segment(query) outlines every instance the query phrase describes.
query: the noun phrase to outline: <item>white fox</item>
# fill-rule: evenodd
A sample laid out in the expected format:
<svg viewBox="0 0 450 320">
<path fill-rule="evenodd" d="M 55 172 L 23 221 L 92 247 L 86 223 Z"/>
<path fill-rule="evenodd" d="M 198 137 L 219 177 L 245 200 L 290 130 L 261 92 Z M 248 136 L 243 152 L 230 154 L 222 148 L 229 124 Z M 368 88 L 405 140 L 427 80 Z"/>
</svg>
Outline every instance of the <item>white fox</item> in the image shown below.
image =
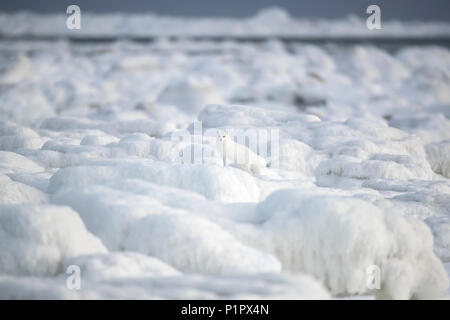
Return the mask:
<svg viewBox="0 0 450 320">
<path fill-rule="evenodd" d="M 216 141 L 218 154 L 222 160 L 224 166 L 230 164 L 234 164 L 238 167 L 250 173 L 261 174 L 261 169 L 267 166 L 266 160 L 245 146 L 241 144 L 234 142 L 226 131 L 218 130 L 217 133 L 217 137 Z"/>
</svg>

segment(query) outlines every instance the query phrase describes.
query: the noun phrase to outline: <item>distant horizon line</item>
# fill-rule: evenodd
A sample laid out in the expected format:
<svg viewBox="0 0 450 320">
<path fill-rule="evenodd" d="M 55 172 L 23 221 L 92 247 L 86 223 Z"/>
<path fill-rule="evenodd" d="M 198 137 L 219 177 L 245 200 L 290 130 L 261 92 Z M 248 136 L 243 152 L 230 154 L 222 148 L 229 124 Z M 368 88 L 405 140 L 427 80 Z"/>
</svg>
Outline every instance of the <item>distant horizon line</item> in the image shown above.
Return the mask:
<svg viewBox="0 0 450 320">
<path fill-rule="evenodd" d="M 96 15 L 137 15 L 135 16 L 150 15 L 171 18 L 203 19 L 215 19 L 213 18 L 236 20 L 243 20 L 256 17 L 259 15 L 258 14 L 272 7 L 267 7 L 256 11 L 252 14 L 240 16 L 226 15 L 203 15 L 181 14 L 177 14 L 159 13 L 153 10 L 127 11 L 114 10 L 105 12 L 99 12 L 91 9 L 89 10 L 83 10 L 83 14 Z M 281 8 L 288 16 L 294 20 L 310 20 L 314 19 L 321 20 L 328 20 L 332 21 L 346 19 L 354 17 L 363 20 L 368 16 L 351 12 L 350 12 L 340 16 L 332 17 L 309 15 L 299 15 L 293 14 L 283 8 Z M 42 12 L 26 9 L 7 11 L 0 9 L 0 15 L 31 14 L 40 16 L 51 15 L 58 15 L 67 16 L 65 12 L 56 11 Z M 384 22 L 407 22 L 430 23 L 443 23 L 450 24 L 450 21 L 442 19 L 429 19 L 407 18 L 389 18 L 384 20 Z"/>
</svg>

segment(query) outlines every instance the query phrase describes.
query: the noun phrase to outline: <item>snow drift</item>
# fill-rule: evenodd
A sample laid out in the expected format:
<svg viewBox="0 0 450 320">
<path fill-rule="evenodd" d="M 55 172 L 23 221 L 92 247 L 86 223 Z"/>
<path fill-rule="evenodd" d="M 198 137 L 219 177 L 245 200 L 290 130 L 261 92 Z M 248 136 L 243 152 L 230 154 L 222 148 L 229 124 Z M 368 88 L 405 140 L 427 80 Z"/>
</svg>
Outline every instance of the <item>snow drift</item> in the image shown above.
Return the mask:
<svg viewBox="0 0 450 320">
<path fill-rule="evenodd" d="M 360 294 L 368 292 L 366 281 L 368 268 L 374 264 L 382 270 L 382 289 L 376 293 L 378 296 L 399 299 L 419 298 L 426 299 L 439 297 L 448 289 L 448 277 L 442 264 L 433 252 L 433 237 L 428 227 L 418 220 L 401 216 L 393 212 L 384 212 L 375 206 L 359 199 L 330 196 L 315 196 L 305 195 L 298 190 L 277 191 L 258 205 L 258 213 L 263 221 L 262 229 L 258 234 L 261 240 L 253 239 L 256 245 L 272 253 L 280 259 L 284 269 L 293 272 L 300 271 L 312 274 L 319 279 L 335 294 Z"/>
<path fill-rule="evenodd" d="M 87 231 L 83 223 L 76 212 L 67 207 L 45 206 L 9 205 L 1 204 L 0 209 L 0 222 L 2 227 L 0 231 L 0 273 L 5 274 L 31 276 L 53 276 L 62 271 L 62 265 L 66 259 L 83 254 L 94 253 L 103 253 L 107 252 L 100 240 Z"/>
</svg>

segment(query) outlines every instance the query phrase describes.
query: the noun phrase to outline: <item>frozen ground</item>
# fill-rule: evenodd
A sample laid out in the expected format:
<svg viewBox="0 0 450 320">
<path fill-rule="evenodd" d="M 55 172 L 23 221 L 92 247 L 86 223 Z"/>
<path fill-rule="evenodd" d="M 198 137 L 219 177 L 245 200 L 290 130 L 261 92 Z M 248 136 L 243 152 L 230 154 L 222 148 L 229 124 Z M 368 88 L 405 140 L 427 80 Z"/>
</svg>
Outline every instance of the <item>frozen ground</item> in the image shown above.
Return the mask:
<svg viewBox="0 0 450 320">
<path fill-rule="evenodd" d="M 67 42 L 2 41 L 0 49 L 0 298 L 297 298 L 447 298 L 450 253 L 450 51 L 442 47 L 406 47 L 392 53 L 371 46 L 323 47 L 294 43 L 288 48 L 274 40 L 260 43 L 168 41 L 162 40 L 147 44 L 120 42 L 105 44 L 75 44 Z M 278 131 L 277 139 L 269 139 L 268 167 L 254 175 L 233 165 L 222 167 L 217 153 L 214 134 L 216 129 L 243 130 Z M 203 144 L 207 156 L 197 163 L 180 162 L 180 157 L 191 144 L 173 138 L 182 129 L 194 133 L 195 120 L 201 121 L 204 136 L 194 136 L 195 148 Z M 81 268 L 82 290 L 68 290 L 66 269 L 73 264 Z M 374 265 L 381 269 L 381 290 L 367 288 L 367 269 Z M 10 19 L 2 15 L 0 23 L 3 29 Z"/>
</svg>

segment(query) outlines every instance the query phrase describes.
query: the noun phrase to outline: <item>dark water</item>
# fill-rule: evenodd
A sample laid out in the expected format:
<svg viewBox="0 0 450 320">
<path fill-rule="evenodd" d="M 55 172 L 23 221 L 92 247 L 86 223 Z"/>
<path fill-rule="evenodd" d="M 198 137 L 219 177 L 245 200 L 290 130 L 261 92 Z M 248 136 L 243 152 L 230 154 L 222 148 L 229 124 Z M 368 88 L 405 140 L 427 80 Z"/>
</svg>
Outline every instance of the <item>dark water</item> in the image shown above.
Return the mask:
<svg viewBox="0 0 450 320">
<path fill-rule="evenodd" d="M 248 36 L 169 36 L 163 38 L 173 42 L 182 41 L 205 42 L 215 42 L 219 43 L 227 41 L 231 41 L 241 43 L 248 43 L 257 44 L 266 42 L 272 40 L 277 40 L 283 43 L 289 49 L 291 46 L 299 44 L 312 44 L 325 47 L 349 47 L 357 45 L 369 45 L 381 48 L 389 52 L 394 52 L 404 47 L 411 46 L 436 46 L 445 47 L 450 49 L 450 36 L 434 37 L 374 37 L 370 38 L 358 37 L 300 37 L 280 36 L 262 37 Z M 21 35 L 15 36 L 0 37 L 0 42 L 5 41 L 67 41 L 78 44 L 102 44 L 120 41 L 126 41 L 140 43 L 151 43 L 161 39 L 161 37 L 151 36 L 88 36 L 78 37 Z"/>
</svg>

